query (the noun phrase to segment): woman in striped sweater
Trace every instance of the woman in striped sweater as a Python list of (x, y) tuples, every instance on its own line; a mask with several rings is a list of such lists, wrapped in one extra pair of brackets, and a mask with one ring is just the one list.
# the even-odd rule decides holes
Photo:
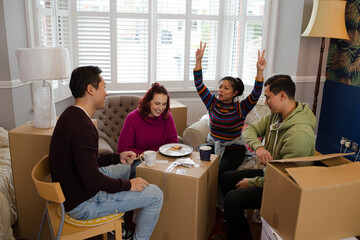
[(266, 63), (264, 56), (265, 50), (260, 55), (260, 50), (258, 51), (257, 74), (255, 81), (254, 88), (251, 93), (243, 100), (239, 102), (233, 99), (238, 96), (242, 95), (244, 90), (244, 85), (241, 79), (228, 76), (222, 78), (219, 82), (218, 97), (211, 93), (203, 82), (201, 61), (206, 47), (206, 42), (203, 47), (201, 41), (199, 47), (196, 52), (196, 64), (194, 70), (194, 82), (197, 90), (209, 113), (210, 121), (210, 132), (208, 136), (206, 145), (211, 145), (214, 153), (220, 155), (219, 172), (219, 176), (223, 173), (228, 171), (235, 170), (240, 166), (244, 159), (246, 150), (244, 141), (240, 138), (245, 118), (250, 111), (254, 108), (261, 94), (263, 83), (263, 73)]

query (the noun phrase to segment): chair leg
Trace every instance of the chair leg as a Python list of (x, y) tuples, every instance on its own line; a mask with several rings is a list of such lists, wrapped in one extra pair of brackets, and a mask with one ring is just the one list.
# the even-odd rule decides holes
[(42, 217), (40, 226), (37, 238), (37, 240), (40, 240), (42, 231), (44, 224), (46, 216), (46, 207), (45, 205), (44, 211)]
[(115, 227), (115, 232), (114, 230), (115, 234), (115, 240), (122, 240), (122, 223), (120, 222), (116, 224)]
[(108, 239), (107, 234), (108, 233), (103, 233), (103, 240), (107, 240)]

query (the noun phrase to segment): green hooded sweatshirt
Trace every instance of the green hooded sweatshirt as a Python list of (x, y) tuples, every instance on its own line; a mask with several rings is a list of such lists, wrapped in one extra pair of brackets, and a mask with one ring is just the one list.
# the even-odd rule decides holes
[[(259, 147), (263, 146), (266, 150), (270, 152), (274, 160), (308, 156), (315, 155), (315, 138), (314, 129), (316, 125), (316, 119), (309, 107), (307, 103), (302, 103), (296, 100), (296, 107), (292, 113), (281, 123), (278, 123), (281, 118), (281, 113), (270, 113), (258, 121), (250, 125), (243, 131), (242, 135), (249, 147), (255, 151)], [(264, 182), (264, 177), (249, 178), (249, 187), (262, 187)], [(265, 141), (265, 145), (264, 146), (258, 137), (264, 137)]]

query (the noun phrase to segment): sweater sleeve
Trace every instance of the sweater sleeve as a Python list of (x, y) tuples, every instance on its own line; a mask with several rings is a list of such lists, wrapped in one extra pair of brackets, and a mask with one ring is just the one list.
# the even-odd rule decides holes
[(167, 127), (167, 135), (166, 144), (169, 143), (178, 143), (178, 135), (174, 121), (174, 120), (171, 113), (169, 111), (167, 122), (168, 122)]
[[(264, 177), (262, 176), (257, 176), (259, 177), (250, 178), (248, 179), (248, 183), (249, 187), (263, 187), (264, 185)], [(264, 168), (263, 170), (264, 172), (264, 176), (265, 174), (265, 169), (267, 168)]]
[(139, 122), (136, 118), (135, 112), (136, 110), (132, 112), (126, 117), (126, 118), (119, 137), (118, 144), (118, 153), (120, 153), (126, 151), (132, 151), (140, 155), (143, 151), (139, 149), (136, 148), (135, 140), (136, 130), (136, 126)]
[(204, 85), (203, 80), (202, 73), (202, 69), (198, 69), (200, 70), (194, 70), (194, 83), (198, 93), (200, 97), (204, 103), (207, 109), (209, 110), (211, 109), (211, 105), (218, 99), (214, 96), (216, 95), (211, 94), (208, 88)]
[(262, 142), (257, 138), (261, 137), (265, 137), (267, 127), (270, 120), (271, 114), (267, 115), (256, 122), (246, 127), (242, 133), (242, 135), (245, 141), (249, 147), (255, 151), (258, 147), (263, 146)]
[(105, 156), (107, 155), (100, 155), (97, 153), (98, 145), (98, 138), (97, 131), (94, 125), (91, 123), (93, 125), (80, 125), (75, 127), (78, 129), (74, 130), (77, 134), (73, 134), (73, 153), (76, 167), (80, 177), (82, 183), (86, 189), (96, 191), (105, 191), (109, 193), (113, 193), (123, 191), (127, 191), (131, 189), (131, 184), (129, 180), (119, 179), (114, 179), (109, 177), (105, 175), (99, 171), (99, 165), (100, 163), (103, 167), (112, 163), (119, 163), (120, 161), (119, 157), (116, 158), (116, 154)]
[(120, 154), (116, 153), (109, 154), (105, 153), (99, 153), (97, 158), (98, 160), (98, 165), (101, 167), (110, 166), (108, 165), (113, 165), (121, 163), (120, 160)]

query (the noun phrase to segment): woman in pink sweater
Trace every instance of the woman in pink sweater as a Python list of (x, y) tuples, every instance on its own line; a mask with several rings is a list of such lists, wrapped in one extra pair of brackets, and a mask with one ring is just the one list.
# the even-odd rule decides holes
[[(140, 154), (147, 150), (151, 150), (158, 151), (160, 146), (169, 143), (177, 143), (178, 141), (174, 120), (170, 112), (170, 98), (168, 93), (164, 86), (158, 83), (154, 83), (144, 96), (140, 99), (139, 106), (137, 109), (128, 114), (121, 131), (118, 143), (118, 152), (128, 151), (132, 151), (138, 154)], [(132, 165), (132, 168), (130, 178), (135, 177), (135, 167), (141, 163), (141, 161), (136, 159)]]

